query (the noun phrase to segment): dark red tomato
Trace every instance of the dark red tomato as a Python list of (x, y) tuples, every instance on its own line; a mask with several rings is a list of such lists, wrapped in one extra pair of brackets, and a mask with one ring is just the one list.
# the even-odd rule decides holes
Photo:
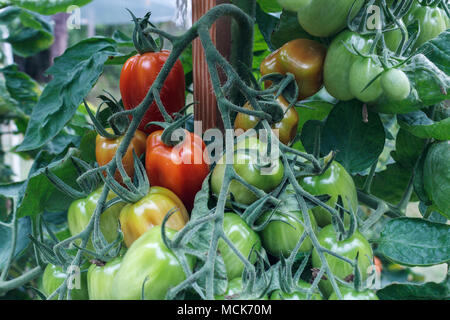
[[(127, 110), (135, 108), (142, 102), (170, 54), (170, 51), (164, 50), (158, 52), (149, 52), (142, 54), (138, 54), (128, 59), (122, 69), (120, 80), (120, 90), (124, 106)], [(180, 110), (185, 104), (185, 82), (184, 71), (180, 60), (177, 60), (165, 81), (160, 93), (161, 100), (167, 112), (172, 114)], [(146, 128), (145, 127), (150, 121), (164, 121), (163, 117), (158, 108), (155, 101), (147, 111), (139, 126), (140, 130), (150, 133), (158, 129), (158, 127), (153, 125)]]
[(164, 187), (172, 191), (178, 196), (189, 211), (191, 211), (193, 207), (196, 194), (201, 189), (203, 181), (209, 173), (209, 164), (207, 156), (204, 152), (206, 147), (200, 136), (185, 130), (186, 135), (183, 141), (175, 146), (168, 146), (163, 142), (161, 138), (163, 130), (158, 130), (149, 135), (147, 139), (147, 147), (145, 165), (148, 177), (151, 185)]

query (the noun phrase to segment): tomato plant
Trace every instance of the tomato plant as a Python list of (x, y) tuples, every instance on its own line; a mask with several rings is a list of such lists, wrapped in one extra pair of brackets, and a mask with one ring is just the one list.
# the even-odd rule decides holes
[(151, 185), (164, 187), (174, 192), (182, 201), (188, 211), (192, 210), (196, 193), (200, 190), (203, 181), (209, 173), (208, 159), (204, 155), (205, 145), (200, 136), (185, 131), (186, 135), (182, 143), (174, 147), (167, 146), (161, 139), (162, 130), (153, 132), (147, 139), (146, 168), (149, 179)]
[[(279, 289), (272, 292), (272, 293), (270, 297), (271, 300), (307, 300), (308, 296), (306, 292), (297, 291), (290, 293), (283, 292), (283, 291)], [(310, 289), (311, 286), (307, 283), (302, 280), (301, 279), (298, 283), (299, 287), (306, 290)], [(310, 300), (322, 300), (322, 297), (320, 293), (316, 292), (315, 292), (311, 294)]]
[(128, 248), (129, 246), (149, 229), (161, 224), (166, 216), (170, 211), (174, 211), (167, 222), (167, 226), (175, 230), (180, 230), (186, 224), (189, 219), (188, 212), (179, 198), (170, 190), (166, 188), (156, 186), (151, 187), (147, 195), (137, 202), (132, 204), (127, 205), (121, 209), (119, 217), (122, 231), (124, 235), (124, 241)]

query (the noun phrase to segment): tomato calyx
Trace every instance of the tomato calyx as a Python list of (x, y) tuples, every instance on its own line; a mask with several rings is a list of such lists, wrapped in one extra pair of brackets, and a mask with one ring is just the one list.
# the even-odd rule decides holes
[[(186, 134), (185, 130), (178, 130), (194, 115), (190, 114), (177, 117), (175, 120), (168, 122), (151, 121), (144, 127), (148, 127), (152, 125), (156, 125), (163, 128), (164, 130), (161, 136), (162, 142), (167, 146), (172, 147), (177, 145), (183, 142), (186, 138)], [(180, 131), (180, 135), (174, 134), (176, 131)], [(177, 138), (173, 137), (177, 136)]]
[(143, 54), (149, 52), (156, 52), (160, 51), (163, 47), (164, 41), (160, 35), (156, 42), (146, 29), (149, 26), (153, 28), (157, 27), (149, 21), (152, 12), (148, 12), (143, 18), (136, 18), (134, 14), (129, 10), (127, 9), (131, 15), (134, 23), (135, 23), (135, 27), (133, 33), (133, 42), (135, 47), (139, 54)]

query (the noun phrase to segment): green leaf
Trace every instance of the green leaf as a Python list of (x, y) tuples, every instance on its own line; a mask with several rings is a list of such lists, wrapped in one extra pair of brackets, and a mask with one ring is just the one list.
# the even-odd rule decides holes
[(338, 151), (336, 159), (342, 165), (351, 173), (355, 173), (360, 172), (370, 167), (378, 158), (383, 150), (385, 142), (385, 130), (378, 114), (368, 111), (368, 122), (363, 122), (362, 109), (362, 103), (355, 100), (345, 102), (340, 102), (333, 108), (326, 121), (321, 137), (321, 155), (327, 155), (331, 150)]
[(276, 0), (257, 0), (257, 2), (261, 8), (263, 10), (266, 12), (280, 12), (282, 11), (282, 7), (280, 6)]
[(268, 48), (272, 51), (274, 50), (270, 39), (273, 32), (275, 28), (278, 23), (279, 19), (271, 15), (266, 13), (262, 10), (261, 9), (259, 5), (257, 5), (256, 12), (256, 23), (258, 24), (258, 28), (267, 44)]
[(53, 79), (45, 88), (38, 102), (33, 111), (24, 139), (23, 143), (19, 146), (18, 151), (23, 151), (37, 149), (55, 137), (64, 127), (68, 123), (75, 113), (78, 107), (97, 81), (103, 70), (105, 62), (112, 56), (116, 56), (117, 52), (114, 40), (101, 37), (97, 37), (84, 40), (73, 46), (67, 49), (63, 55), (55, 59), (54, 65), (48, 70), (48, 74), (52, 75)]
[(297, 18), (297, 13), (291, 11), (283, 10), (283, 11), (280, 17), (279, 23), (275, 29), (271, 36), (271, 43), (275, 49), (279, 48), (286, 43), (290, 41), (295, 39), (304, 38), (313, 40), (317, 40), (319, 39), (308, 34), (300, 25)]
[(378, 240), (378, 250), (387, 258), (396, 263), (408, 266), (428, 266), (448, 262), (450, 259), (450, 226), (445, 224), (435, 223), (425, 220), (417, 218), (399, 218), (391, 220), (387, 223)]
[(449, 292), (450, 284), (448, 277), (444, 282), (440, 283), (429, 282), (423, 284), (397, 283), (391, 284), (377, 291), (377, 296), (382, 300), (448, 300), (450, 297), (450, 290)]
[[(398, 122), (402, 128), (406, 130), (417, 137), (426, 139), (431, 138), (439, 140), (450, 140), (450, 116), (442, 120), (438, 121), (434, 121), (429, 118), (425, 112), (419, 110), (406, 114), (402, 114), (397, 116)], [(448, 106), (442, 112), (450, 112)]]
[(417, 52), (423, 54), (441, 70), (448, 75), (450, 72), (450, 65), (448, 62), (450, 58), (450, 31), (448, 30), (443, 32), (437, 37), (427, 42), (420, 47)]
[[(376, 173), (373, 179), (371, 187), (371, 194), (372, 194), (386, 201), (394, 203), (398, 203), (401, 199), (407, 187), (412, 175), (412, 170), (404, 167), (397, 163), (387, 165), (386, 170)], [(367, 177), (366, 176), (356, 175), (354, 178), (355, 183), (358, 188), (362, 188)], [(416, 200), (416, 196), (413, 193), (412, 201)]]
[(399, 163), (406, 168), (413, 169), (426, 144), (426, 141), (411, 134), (407, 131), (403, 129), (400, 129), (397, 135), (396, 140), (395, 151), (391, 154), (395, 161)]
[[(22, 218), (17, 221), (17, 236), (13, 258), (19, 255), (28, 245), (30, 241), (28, 235), (31, 234), (31, 223), (29, 218)], [(4, 267), (8, 259), (12, 249), (13, 244), (12, 233), (12, 229), (6, 226), (0, 224), (0, 271)]]
[(0, 13), (0, 23), (4, 24), (8, 27), (9, 35), (4, 41), (8, 42), (12, 45), (14, 53), (23, 57), (30, 57), (50, 47), (53, 42), (53, 33), (52, 26), (45, 20), (35, 13), (16, 7), (12, 7), (6, 9)]
[(67, 195), (58, 190), (43, 173), (46, 167), (47, 167), (62, 180), (74, 188), (79, 188), (75, 182), (78, 175), (77, 171), (70, 158), (72, 156), (79, 156), (79, 151), (75, 149), (69, 149), (64, 158), (48, 163), (54, 157), (47, 152), (41, 152), (35, 160), (30, 175), (20, 191), (20, 200), (17, 212), (18, 217), (29, 216), (34, 216), (45, 211), (54, 212), (65, 211), (74, 200)]
[(9, 0), (8, 2), (13, 5), (17, 6), (46, 15), (51, 15), (55, 14), (59, 12), (66, 12), (69, 7), (73, 5), (81, 7), (91, 2), (93, 0), (38, 0), (40, 1), (32, 0)]
[(11, 115), (16, 114), (17, 112), (18, 107), (19, 103), (9, 95), (11, 94), (9, 93), (4, 79), (0, 77), (0, 116)]
[(5, 84), (9, 94), (18, 104), (18, 106), (24, 114), (30, 115), (33, 107), (37, 102), (40, 94), (40, 90), (38, 84), (30, 77), (25, 73), (19, 71), (17, 65), (13, 64), (5, 67), (0, 70), (3, 74), (5, 79)]

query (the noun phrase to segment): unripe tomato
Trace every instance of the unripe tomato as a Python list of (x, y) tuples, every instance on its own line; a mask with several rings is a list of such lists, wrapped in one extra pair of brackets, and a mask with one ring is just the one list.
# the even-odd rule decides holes
[[(323, 194), (327, 194), (332, 197), (325, 203), (331, 207), (335, 207), (340, 194), (345, 208), (350, 210), (348, 202), (349, 201), (354, 212), (356, 212), (358, 207), (358, 202), (355, 184), (351, 176), (342, 165), (335, 161), (330, 166), (322, 175), (316, 176), (312, 176), (299, 179), (299, 183), (304, 190), (316, 196)], [(323, 227), (331, 223), (331, 213), (322, 207), (318, 206), (312, 209), (311, 209), (319, 226)], [(345, 220), (348, 224), (349, 220), (349, 215), (345, 214)]]
[[(233, 159), (233, 166), (237, 174), (250, 184), (268, 193), (274, 190), (282, 181), (284, 173), (284, 166), (279, 158), (274, 161), (272, 170), (269, 169), (267, 172), (261, 168), (257, 153), (258, 150), (263, 153), (267, 145), (254, 136), (241, 140), (235, 147), (235, 151)], [(235, 201), (244, 204), (250, 204), (257, 200), (256, 196), (253, 192), (236, 180), (232, 180), (228, 191), (233, 195)], [(219, 195), (225, 173), (226, 165), (226, 154), (217, 163), (213, 171), (211, 178), (211, 187), (214, 194)]]
[[(114, 278), (112, 289), (113, 298), (117, 300), (140, 300), (143, 291), (145, 300), (161, 300), (165, 298), (169, 289), (174, 287), (183, 281), (186, 277), (182, 267), (174, 253), (166, 247), (162, 239), (160, 226), (155, 226), (149, 230), (133, 243), (123, 258), (121, 265)], [(166, 227), (165, 232), (170, 240), (177, 232)], [(188, 256), (188, 262), (192, 270), (195, 263), (195, 257)]]
[[(137, 130), (129, 145), (127, 150), (122, 159), (123, 166), (128, 176), (132, 179), (135, 173), (134, 164), (133, 149), (139, 158), (145, 151), (147, 138), (145, 133), (141, 131)], [(116, 153), (118, 148), (122, 141), (124, 137), (123, 136), (115, 139), (108, 139), (97, 134), (96, 141), (96, 160), (99, 166), (103, 166), (109, 163), (114, 157)], [(122, 183), (122, 178), (119, 170), (116, 170), (114, 177), (116, 181)], [(113, 131), (108, 128), (107, 131), (113, 134)]]
[(243, 285), (242, 278), (238, 277), (240, 278), (235, 278), (232, 280), (228, 282), (228, 285), (227, 290), (224, 295), (221, 295), (215, 296), (215, 300), (268, 300), (268, 296), (266, 295), (259, 299), (249, 299), (249, 297), (243, 296), (242, 293), (243, 289)]
[(182, 142), (173, 147), (165, 145), (161, 139), (163, 130), (158, 130), (149, 135), (147, 142), (146, 160), (145, 161), (147, 174), (151, 185), (164, 187), (174, 192), (182, 201), (188, 211), (192, 210), (197, 192), (201, 189), (203, 181), (209, 173), (209, 160), (204, 152), (206, 147), (202, 139), (196, 134), (185, 131), (186, 136)]
[[(45, 269), (42, 278), (42, 285), (43, 293), (47, 295), (47, 296), (51, 294), (61, 286), (66, 279), (67, 275), (60, 266), (56, 266), (52, 264), (48, 264)], [(74, 287), (71, 291), (71, 300), (88, 300), (89, 298), (87, 286), (87, 272), (83, 271), (83, 268), (87, 267), (86, 265), (82, 266), (79, 274), (74, 274), (72, 283), (67, 285), (73, 285)], [(56, 295), (53, 299), (57, 300), (60, 294), (56, 294)]]
[[(298, 127), (299, 117), (297, 112), (294, 106), (289, 109), (289, 104), (286, 99), (280, 96), (276, 99), (284, 112), (284, 116), (282, 120), (278, 122), (272, 124), (272, 128), (277, 135), (279, 139), (283, 144), (288, 145), (292, 143), (296, 136)], [(234, 126), (235, 130), (241, 129), (246, 131), (255, 127), (259, 123), (260, 119), (254, 116), (242, 113), (238, 113), (235, 120)], [(244, 106), (245, 109), (253, 110), (252, 106), (247, 102)]]
[(423, 171), (424, 187), (427, 194), (440, 211), (448, 217), (450, 216), (450, 141), (444, 141), (433, 144), (429, 149), (425, 159)]
[[(384, 33), (384, 37), (385, 43), (388, 49), (394, 52), (396, 52), (401, 43), (402, 39), (402, 33), (400, 29), (395, 29)], [(405, 28), (406, 28), (405, 24), (404, 24), (402, 19), (398, 19), (398, 23)], [(409, 40), (408, 39), (408, 34), (406, 34), (405, 41)]]
[[(379, 300), (374, 291), (370, 290), (360, 291), (359, 292), (351, 288), (350, 288), (342, 286), (339, 288), (342, 295), (343, 300)], [(338, 296), (334, 291), (330, 296), (328, 300), (339, 300)]]
[[(315, 41), (307, 39), (295, 39), (285, 44), (280, 48), (272, 53), (263, 60), (260, 66), (260, 71), (262, 76), (272, 73), (282, 73), (280, 74), (292, 73), (295, 77), (299, 90), (299, 95), (298, 99), (302, 100), (313, 95), (319, 91), (323, 84), (323, 65), (326, 53), (326, 47)], [(266, 82), (266, 87), (272, 83)]]
[(116, 274), (120, 267), (123, 258), (119, 256), (110, 261), (103, 265), (92, 264), (88, 270), (87, 279), (87, 283), (89, 294), (89, 300), (113, 300), (112, 287), (114, 279)]
[[(239, 215), (232, 213), (224, 213), (223, 228), (225, 234), (244, 257), (248, 259), (253, 264), (256, 260), (257, 256), (256, 251), (259, 251), (261, 247), (261, 242), (259, 237), (255, 231), (253, 231)], [(243, 263), (228, 245), (220, 238), (218, 245), (218, 249), (223, 259), (227, 273), (228, 281), (238, 277), (241, 277), (245, 267)], [(251, 251), (252, 255), (250, 256)]]
[[(320, 245), (333, 252), (354, 261), (358, 253), (358, 265), (363, 281), (367, 279), (369, 269), (372, 265), (373, 257), (373, 253), (370, 244), (358, 230), (348, 239), (341, 241), (337, 241), (337, 235), (332, 225), (328, 225), (321, 230), (318, 235), (318, 240)], [(326, 253), (324, 254), (331, 271), (334, 275), (342, 280), (351, 275), (353, 275), (354, 269), (352, 265), (336, 257)], [(333, 291), (331, 283), (329, 279), (325, 280), (323, 279), (318, 283), (322, 293), (327, 296), (330, 296)], [(322, 264), (316, 249), (314, 247), (312, 257), (312, 264), (314, 268), (320, 268)]]
[[(85, 198), (76, 200), (72, 202), (68, 210), (68, 225), (71, 235), (74, 236), (83, 231), (87, 226), (98, 204), (103, 188), (104, 187), (100, 187)], [(107, 241), (111, 243), (117, 238), (118, 234), (119, 216), (120, 212), (125, 205), (125, 203), (117, 203), (103, 212), (100, 217), (100, 230)], [(116, 197), (114, 193), (110, 191), (107, 197), (107, 201), (108, 201)], [(86, 247), (89, 249), (94, 249), (90, 239)]]
[(353, 64), (350, 69), (349, 77), (350, 91), (357, 99), (363, 102), (374, 102), (380, 97), (383, 92), (381, 85), (380, 76), (373, 82), (371, 81), (378, 75), (383, 72), (383, 68), (379, 66), (370, 58), (358, 57)]
[(126, 205), (120, 212), (120, 221), (125, 243), (128, 249), (132, 244), (136, 240), (149, 229), (162, 224), (163, 220), (167, 213), (173, 209), (179, 209), (167, 220), (167, 227), (177, 230), (181, 230), (189, 220), (189, 216), (187, 211), (180, 199), (170, 190), (162, 187), (151, 187), (147, 195), (135, 203)]
[(367, 54), (369, 51), (373, 40), (368, 37), (363, 36), (351, 31), (347, 30), (342, 32), (334, 38), (328, 49), (324, 65), (324, 83), (327, 91), (334, 97), (340, 100), (345, 101), (351, 100), (355, 97), (350, 90), (350, 69), (359, 56), (356, 55), (350, 52), (347, 48), (356, 48), (360, 53)]
[[(149, 52), (142, 54), (138, 54), (128, 59), (122, 69), (120, 79), (120, 90), (124, 106), (127, 110), (136, 108), (144, 99), (148, 91), (154, 82), (171, 52), (166, 50), (162, 50), (158, 52)], [(185, 82), (184, 71), (180, 60), (177, 60), (167, 77), (160, 91), (160, 98), (167, 112), (171, 115), (181, 109), (185, 104)], [(150, 133), (158, 129), (156, 125), (146, 126), (149, 122), (156, 121), (165, 121), (155, 102), (153, 102), (147, 110), (138, 128), (146, 133)]]
[[(301, 211), (296, 208), (294, 209), (288, 206), (281, 205), (281, 206), (275, 209), (275, 212), (267, 211), (259, 218), (258, 223), (260, 225), (265, 221), (270, 218), (272, 221), (268, 223), (264, 229), (259, 232), (263, 245), (267, 252), (274, 256), (278, 257), (283, 256), (287, 258), (295, 248), (305, 229), (302, 224), (303, 218)], [(300, 247), (299, 252), (306, 252), (312, 250), (312, 244), (310, 238), (307, 236)], [(317, 232), (317, 225), (313, 214), (310, 212), (309, 214), (312, 226), (314, 231)], [(294, 190), (288, 190), (285, 192), (294, 192)], [(284, 200), (282, 194), (280, 200)]]
[[(290, 293), (283, 292), (283, 291), (278, 289), (273, 292), (270, 297), (270, 300), (306, 300), (307, 298), (307, 294), (303, 292), (297, 291)], [(313, 292), (315, 293), (311, 294), (309, 300), (323, 300), (321, 294), (317, 292)], [(300, 280), (298, 284), (301, 288), (308, 290), (311, 286), (311, 285), (307, 283), (302, 280)]]
[(411, 88), (409, 80), (405, 73), (403, 71), (396, 69), (391, 69), (382, 74), (381, 79), (381, 86), (388, 99), (395, 101), (400, 101), (405, 99), (409, 96)]

